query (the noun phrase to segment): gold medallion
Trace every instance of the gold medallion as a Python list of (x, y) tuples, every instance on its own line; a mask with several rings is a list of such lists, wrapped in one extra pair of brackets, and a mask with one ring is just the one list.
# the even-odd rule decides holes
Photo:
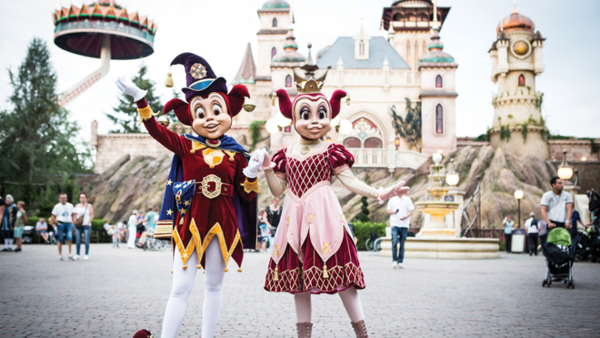
[(224, 153), (220, 150), (213, 149), (211, 148), (207, 148), (202, 151), (203, 157), (206, 164), (208, 164), (211, 169), (220, 164), (221, 164), (222, 161), (224, 157)]
[(300, 151), (302, 155), (306, 155), (310, 150), (310, 147), (308, 146), (303, 146)]

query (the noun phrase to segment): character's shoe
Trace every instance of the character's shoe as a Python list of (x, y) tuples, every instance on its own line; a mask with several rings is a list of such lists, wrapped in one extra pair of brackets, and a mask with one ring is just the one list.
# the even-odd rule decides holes
[(143, 329), (138, 331), (134, 334), (133, 338), (153, 338), (153, 337), (150, 331)]
[(19, 252), (23, 250), (20, 248), (18, 248), (13, 251), (15, 252)]
[(351, 323), (355, 332), (357, 338), (369, 338), (364, 320), (362, 320), (356, 323)]
[(312, 330), (313, 324), (311, 323), (305, 322), (307, 323), (297, 323), (296, 326), (297, 326), (298, 338), (311, 338), (312, 334)]

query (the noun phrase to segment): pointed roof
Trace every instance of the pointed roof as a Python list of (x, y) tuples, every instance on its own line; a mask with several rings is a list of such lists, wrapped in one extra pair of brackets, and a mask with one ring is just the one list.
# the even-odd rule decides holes
[(250, 43), (248, 43), (244, 57), (239, 70), (234, 79), (232, 84), (254, 84), (256, 75), (256, 66), (253, 57)]

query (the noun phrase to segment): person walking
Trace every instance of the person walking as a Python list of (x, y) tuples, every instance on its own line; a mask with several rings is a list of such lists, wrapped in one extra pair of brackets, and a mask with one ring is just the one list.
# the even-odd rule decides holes
[[(0, 236), (1, 234), (3, 239), (4, 239), (3, 232), (4, 226), (4, 222), (3, 224), (5, 210), (6, 208), (5, 201), (0, 194)], [(0, 189), (1, 191), (1, 187), (0, 185)], [(6, 244), (5, 245), (6, 247)]]
[(259, 251), (266, 252), (266, 244), (268, 240), (269, 236), (269, 228), (266, 223), (267, 215), (266, 211), (264, 209), (260, 209), (259, 212), (258, 219), (259, 237), (258, 235), (260, 247), (258, 247)]
[(45, 218), (40, 218), (40, 219), (36, 224), (36, 231), (41, 238), (44, 239), (45, 243), (49, 243), (48, 226), (48, 225), (45, 220)]
[(538, 255), (538, 221), (535, 217), (535, 212), (530, 212), (530, 218), (525, 221), (525, 227), (528, 239), (529, 256), (532, 256), (532, 254)]
[(156, 227), (156, 223), (158, 215), (157, 210), (158, 212), (158, 206), (148, 207), (148, 211), (144, 217), (146, 221), (146, 230), (150, 232), (150, 233), (154, 233), (154, 231)]
[(5, 247), (2, 251), (5, 252), (9, 251), (13, 251), (12, 246), (14, 239), (14, 231), (16, 220), (17, 212), (17, 208), (14, 204), (12, 195), (6, 195), (5, 202), (5, 208), (3, 217), (2, 230), (2, 235), (4, 239)]
[(137, 230), (136, 223), (137, 225), (137, 216), (138, 212), (137, 210), (133, 210), (132, 214), (129, 218), (128, 223), (127, 221), (128, 227), (128, 233), (127, 248), (130, 249), (135, 249), (135, 242)]
[(72, 230), (71, 230), (73, 219), (74, 208), (72, 204), (67, 202), (68, 197), (66, 193), (61, 193), (59, 196), (59, 203), (55, 205), (52, 211), (51, 223), (55, 224), (58, 223), (56, 229), (58, 236), (58, 244), (57, 244), (59, 256), (59, 260), (63, 261), (62, 250), (63, 241), (66, 240), (68, 247), (69, 256), (68, 257), (69, 261), (74, 259), (71, 253), (72, 239)]
[(578, 233), (578, 223), (582, 225), (584, 230), (585, 229), (592, 225), (585, 225), (581, 219), (580, 214), (577, 210), (573, 210), (571, 220), (571, 225), (572, 225), (570, 233), (571, 233), (572, 245), (572, 251), (571, 255), (574, 261), (576, 257), (577, 242), (581, 240), (580, 239)]
[(277, 229), (279, 225), (282, 213), (282, 208), (280, 205), (280, 198), (274, 197), (272, 200), (272, 204), (267, 206), (265, 209), (267, 216), (265, 222), (270, 230), (270, 234), (268, 238), (269, 244), (269, 252), (272, 253), (273, 249), (273, 240), (276, 234)]
[(509, 214), (503, 221), (504, 230), (505, 238), (506, 252), (509, 253), (511, 252), (511, 246), (512, 240), (511, 242), (512, 236), (512, 231), (515, 227), (514, 222)]
[(551, 184), (552, 190), (548, 191), (542, 196), (541, 203), (541, 208), (542, 218), (547, 222), (549, 231), (556, 227), (561, 227), (571, 231), (571, 220), (573, 208), (573, 200), (571, 194), (563, 191), (563, 180), (558, 177), (553, 177), (550, 182)]
[(14, 232), (14, 236), (17, 248), (13, 251), (18, 252), (22, 251), (22, 240), (24, 227), (27, 221), (26, 212), (24, 209), (25, 202), (19, 201), (17, 204), (17, 209), (15, 225)]
[(403, 263), (405, 248), (405, 242), (410, 224), (410, 218), (414, 209), (413, 203), (410, 197), (403, 195), (402, 197), (396, 196), (393, 197), (388, 200), (387, 208), (387, 212), (390, 216), (390, 223), (392, 239), (392, 253), (393, 261), (392, 268), (403, 268)]
[(81, 226), (76, 228), (76, 253), (75, 260), (80, 260), (80, 248), (83, 234), (85, 242), (85, 254), (83, 258), (84, 260), (88, 260), (89, 258), (90, 238), (91, 234), (91, 220), (93, 219), (94, 213), (93, 206), (87, 202), (87, 193), (82, 191), (79, 195), (80, 203), (77, 204), (74, 209), (73, 220), (76, 225), (81, 220)]

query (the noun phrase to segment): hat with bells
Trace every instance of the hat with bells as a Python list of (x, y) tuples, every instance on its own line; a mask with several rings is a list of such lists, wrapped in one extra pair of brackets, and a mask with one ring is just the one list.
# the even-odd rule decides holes
[[(175, 99), (168, 101), (163, 110), (165, 114), (173, 110), (180, 122), (191, 127), (192, 120), (189, 108), (189, 103), (194, 97), (199, 96), (206, 97), (212, 93), (218, 93), (223, 97), (227, 105), (227, 112), (232, 117), (236, 116), (242, 108), (249, 112), (253, 111), (256, 106), (250, 99), (250, 95), (245, 85), (236, 85), (228, 92), (226, 81), (223, 77), (217, 77), (209, 64), (204, 58), (192, 53), (182, 53), (173, 59), (170, 66), (177, 65), (183, 65), (186, 73), (186, 87), (181, 89), (185, 96), (186, 101)], [(173, 87), (173, 82), (170, 71), (164, 84), (167, 87)], [(168, 124), (168, 121), (161, 121)]]

